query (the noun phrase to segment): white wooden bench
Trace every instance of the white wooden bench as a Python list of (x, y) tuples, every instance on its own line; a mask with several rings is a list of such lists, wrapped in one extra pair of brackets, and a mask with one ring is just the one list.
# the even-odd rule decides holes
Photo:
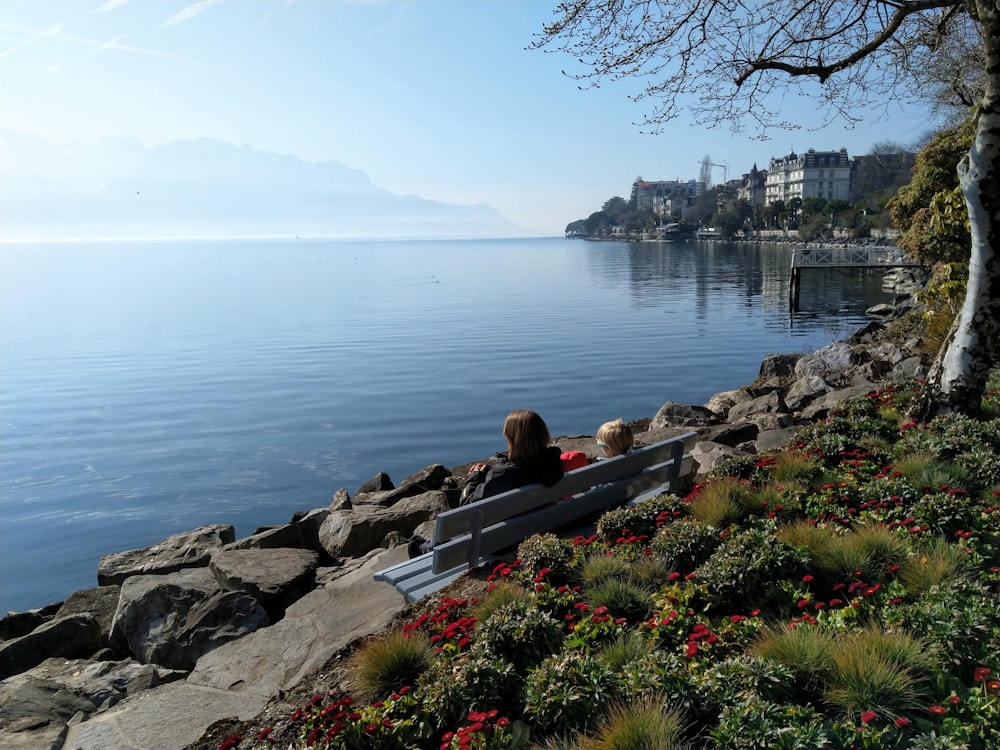
[(410, 603), (444, 587), (467, 571), (491, 559), (492, 555), (519, 543), (530, 536), (549, 531), (594, 514), (653, 495), (677, 490), (681, 478), (691, 472), (693, 464), (691, 454), (698, 433), (690, 432), (652, 445), (636, 449), (625, 455), (600, 461), (567, 473), (555, 486), (530, 485), (441, 513), (436, 518), (435, 539), (439, 540), (432, 551), (374, 573), (374, 579), (394, 585)]

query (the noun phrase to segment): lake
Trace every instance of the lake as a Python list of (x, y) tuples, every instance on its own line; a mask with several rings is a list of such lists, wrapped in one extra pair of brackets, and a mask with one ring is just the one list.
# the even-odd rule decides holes
[(849, 335), (866, 323), (865, 308), (888, 299), (878, 273), (817, 271), (803, 275), (800, 312), (789, 316), (787, 294), (791, 245), (597, 242), (551, 238), (484, 241), (349, 241), (266, 239), (2, 244), (0, 254), (0, 612), (38, 607), (96, 583), (97, 561), (104, 554), (146, 546), (172, 534), (210, 523), (232, 523), (243, 537), (259, 526), (287, 522), (294, 511), (326, 506), (337, 488), (355, 489), (381, 470), (397, 482), (430, 464), (459, 465), (503, 449), (502, 420), (512, 408), (531, 407), (544, 416), (553, 435), (591, 434), (607, 419), (651, 417), (666, 400), (703, 405), (713, 394), (752, 382), (766, 353), (809, 352)]

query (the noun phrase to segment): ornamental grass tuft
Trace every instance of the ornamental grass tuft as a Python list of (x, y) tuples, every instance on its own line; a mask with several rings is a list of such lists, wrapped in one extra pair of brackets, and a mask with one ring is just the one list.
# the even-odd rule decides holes
[(631, 577), (631, 564), (622, 557), (610, 556), (604, 554), (590, 555), (581, 567), (579, 574), (581, 581), (588, 586), (596, 586), (611, 580), (625, 581)]
[(634, 703), (616, 704), (609, 708), (604, 719), (592, 735), (580, 737), (577, 744), (578, 750), (679, 750), (688, 747), (685, 737), (685, 723), (682, 711), (675, 707), (665, 706), (653, 699)]
[(911, 595), (919, 596), (928, 592), (935, 588), (948, 586), (968, 578), (970, 567), (968, 555), (957, 547), (938, 538), (929, 544), (918, 549), (901, 564), (897, 574), (900, 580)]
[(628, 580), (608, 579), (586, 590), (588, 601), (595, 610), (602, 607), (606, 608), (610, 616), (616, 618), (624, 618), (630, 625), (635, 625), (646, 619), (652, 612), (653, 605), (650, 590), (638, 584)]
[(399, 629), (380, 637), (369, 641), (356, 653), (357, 665), (357, 675), (363, 691), (373, 698), (383, 698), (405, 686), (414, 684), (419, 676), (428, 666), (432, 657), (432, 648), (426, 635), (418, 632), (404, 634)]
[(931, 677), (937, 668), (936, 652), (922, 641), (903, 632), (886, 632), (871, 627), (853, 635), (839, 638), (832, 657), (833, 663), (824, 697), (825, 702), (849, 721), (860, 722), (863, 714), (870, 711), (885, 720), (915, 712), (925, 700)]
[(756, 504), (753, 490), (748, 483), (731, 478), (724, 478), (707, 483), (700, 487), (689, 502), (688, 512), (701, 523), (718, 527), (724, 527), (734, 523), (746, 515)]

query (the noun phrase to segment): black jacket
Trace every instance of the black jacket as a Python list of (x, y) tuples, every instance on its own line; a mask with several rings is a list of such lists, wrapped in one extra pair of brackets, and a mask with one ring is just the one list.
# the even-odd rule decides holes
[(551, 487), (561, 479), (564, 473), (561, 458), (561, 449), (555, 446), (549, 446), (540, 456), (518, 463), (511, 463), (504, 454), (499, 454), (501, 461), (489, 467), (487, 471), (474, 474), (468, 478), (462, 500), (462, 504), (472, 503), (520, 487), (536, 483)]

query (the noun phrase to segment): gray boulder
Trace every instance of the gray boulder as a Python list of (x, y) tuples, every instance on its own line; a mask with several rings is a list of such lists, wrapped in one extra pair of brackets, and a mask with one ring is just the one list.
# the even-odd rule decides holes
[(796, 380), (787, 390), (784, 395), (784, 401), (788, 409), (792, 411), (799, 411), (820, 396), (833, 389), (820, 375), (807, 375)]
[(288, 606), (314, 588), (316, 571), (319, 563), (319, 556), (315, 551), (283, 548), (279, 549), (259, 549), (225, 550), (213, 554), (209, 567), (223, 589), (246, 592), (260, 602), (272, 622), (280, 620)]
[(743, 420), (750, 421), (750, 417), (757, 414), (776, 413), (787, 413), (788, 409), (779, 391), (773, 391), (748, 401), (735, 405), (730, 409), (728, 418), (730, 422), (734, 422)]
[(30, 669), (50, 657), (76, 658), (90, 656), (100, 648), (101, 626), (91, 614), (76, 614), (51, 620), (25, 635), (0, 644), (0, 680)]
[(692, 451), (692, 457), (698, 466), (697, 471), (698, 477), (703, 478), (721, 463), (733, 457), (750, 455), (748, 452), (729, 446), (709, 441), (699, 441)]
[(112, 642), (123, 644), (138, 662), (158, 664), (175, 669), (190, 670), (200, 656), (224, 643), (241, 637), (269, 623), (267, 614), (259, 602), (246, 592), (224, 591), (208, 567), (188, 569), (161, 576), (146, 575), (130, 577), (123, 585), (112, 629)]
[(811, 375), (825, 376), (845, 370), (858, 362), (858, 355), (849, 343), (842, 341), (838, 341), (813, 353), (802, 356), (795, 365), (795, 375), (801, 378)]
[(442, 491), (431, 491), (418, 496), (405, 498), (388, 507), (377, 505), (356, 505), (350, 510), (333, 511), (324, 523), (320, 531), (320, 541), (327, 553), (334, 557), (359, 557), (382, 545), (382, 541), (391, 532), (397, 532), (404, 537), (408, 537), (418, 525), (433, 518), (450, 507), (447, 494)]
[[(313, 510), (295, 517), (288, 524), (257, 530), (254, 534), (223, 546), (223, 550), (274, 549), (287, 548), (306, 550), (318, 553), (323, 551), (319, 541), (319, 529), (330, 513), (327, 508)], [(214, 552), (211, 559), (218, 553)]]
[(844, 401), (853, 398), (866, 395), (872, 391), (873, 387), (869, 384), (834, 390), (819, 398), (803, 410), (802, 417), (809, 421), (816, 421), (828, 417), (831, 411)]
[(795, 370), (797, 363), (802, 356), (799, 354), (768, 354), (762, 360), (759, 371), (759, 378), (763, 379), (776, 378), (785, 378), (791, 375)]
[(720, 423), (719, 416), (705, 407), (693, 405), (689, 405), (672, 402), (666, 402), (658, 411), (650, 423), (649, 429), (653, 430), (666, 427), (683, 427), (706, 426)]
[(120, 592), (120, 586), (116, 585), (95, 587), (79, 590), (70, 595), (59, 609), (56, 617), (68, 617), (79, 614), (86, 614), (92, 616), (100, 628), (100, 647), (110, 646), (110, 634), (115, 612), (117, 608)]
[(130, 576), (143, 575), (161, 575), (189, 568), (207, 566), (212, 553), (224, 545), (235, 541), (235, 531), (232, 525), (215, 524), (199, 527), (193, 530), (168, 537), (149, 547), (107, 555), (101, 558), (98, 565), (98, 583), (102, 585), (121, 584)]

